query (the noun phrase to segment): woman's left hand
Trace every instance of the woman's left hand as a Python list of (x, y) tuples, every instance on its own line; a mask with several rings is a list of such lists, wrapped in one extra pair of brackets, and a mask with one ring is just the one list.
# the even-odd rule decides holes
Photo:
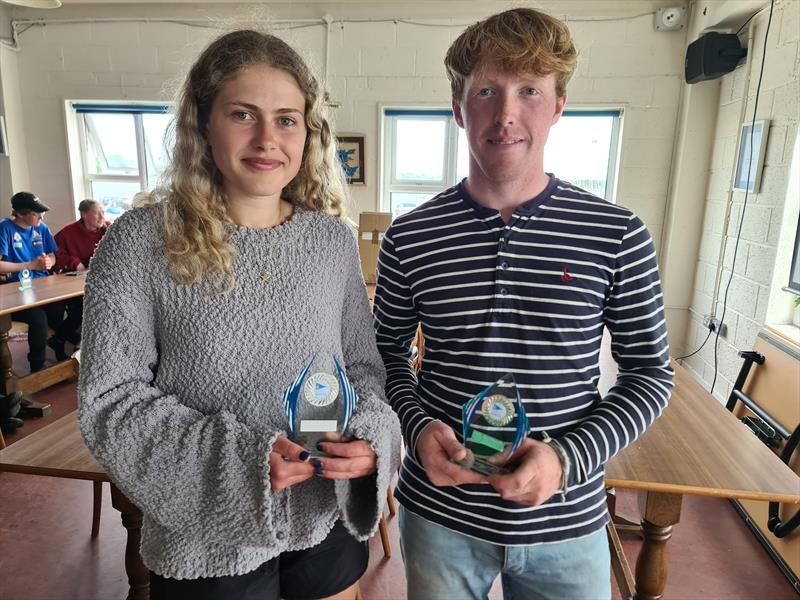
[(352, 440), (339, 435), (329, 435), (329, 439), (318, 444), (320, 450), (336, 458), (320, 457), (312, 458), (310, 462), (314, 465), (317, 476), (329, 479), (353, 479), (363, 477), (375, 473), (377, 468), (377, 457), (367, 441), (361, 440)]

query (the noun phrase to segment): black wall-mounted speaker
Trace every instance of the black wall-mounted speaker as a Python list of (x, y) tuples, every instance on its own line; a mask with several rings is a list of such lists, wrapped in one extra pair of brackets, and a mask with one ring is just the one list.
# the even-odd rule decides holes
[(689, 45), (687, 49), (685, 64), (685, 78), (687, 83), (691, 84), (717, 78), (734, 70), (738, 63), (747, 53), (747, 49), (743, 48), (736, 34), (723, 34), (715, 32), (710, 32), (703, 35)]

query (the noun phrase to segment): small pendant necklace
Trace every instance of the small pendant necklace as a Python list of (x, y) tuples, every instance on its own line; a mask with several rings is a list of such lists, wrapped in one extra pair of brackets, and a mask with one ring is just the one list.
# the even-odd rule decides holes
[[(267, 253), (258, 273), (258, 279), (264, 284), (270, 283), (273, 279), (273, 273), (277, 266), (273, 262), (274, 248), (280, 245), (280, 238), (274, 233), (268, 241)], [(294, 207), (290, 204), (285, 208), (282, 202), (278, 208), (278, 216), (276, 224), (267, 229), (273, 230), (283, 225), (294, 214)]]
[(272, 239), (269, 243), (266, 257), (259, 274), (259, 280), (264, 284), (268, 284), (273, 278), (272, 272), (273, 272), (276, 266), (273, 262), (274, 250), (276, 245), (278, 245), (278, 239)]
[[(276, 237), (270, 241), (266, 258), (264, 265), (259, 275), (259, 278), (262, 283), (267, 284), (274, 278), (272, 272), (276, 266), (273, 263), (274, 248), (280, 244), (279, 238)], [(292, 213), (290, 212), (284, 216), (282, 209), (279, 213), (278, 223), (271, 229), (274, 229), (283, 225)]]

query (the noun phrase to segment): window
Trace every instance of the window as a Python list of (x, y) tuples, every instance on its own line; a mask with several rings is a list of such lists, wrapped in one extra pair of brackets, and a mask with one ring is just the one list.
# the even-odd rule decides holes
[[(450, 109), (406, 109), (384, 108), (383, 112), (384, 146), (382, 209), (396, 217), (414, 208), (467, 176), (469, 160), (468, 146), (464, 132), (455, 122)], [(545, 150), (545, 170), (595, 194), (613, 201), (617, 167), (621, 114), (619, 110), (600, 110), (566, 109), (560, 120), (551, 130)]]
[(384, 134), (383, 209), (393, 214), (393, 218), (411, 210), (468, 175), (468, 155), (466, 139), (463, 131), (456, 124), (449, 109), (384, 109)]
[(618, 110), (583, 110), (571, 109), (564, 111), (561, 118), (551, 129), (545, 149), (544, 162), (545, 171), (553, 173), (558, 177), (609, 201), (614, 202), (621, 115)]
[[(797, 227), (795, 235), (793, 255), (789, 277), (789, 281), (787, 285), (787, 289), (800, 297), (800, 216), (797, 223)], [(800, 310), (799, 306), (796, 310)]]
[(102, 203), (108, 219), (113, 220), (130, 207), (133, 196), (138, 192), (150, 190), (156, 185), (157, 179), (168, 163), (168, 150), (165, 144), (165, 134), (172, 117), (166, 105), (131, 105), (81, 104), (75, 103), (73, 107), (77, 114), (82, 169), (83, 173), (84, 195)]

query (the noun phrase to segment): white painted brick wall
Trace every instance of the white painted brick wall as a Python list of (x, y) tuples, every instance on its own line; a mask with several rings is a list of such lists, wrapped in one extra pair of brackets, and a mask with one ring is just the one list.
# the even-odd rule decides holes
[(414, 74), (415, 55), (407, 49), (394, 47), (390, 48), (361, 48), (363, 69), (363, 74), (369, 76), (377, 76), (384, 77), (387, 81), (391, 80), (395, 82), (407, 78), (411, 78)]
[[(111, 66), (111, 70), (115, 72), (128, 73), (141, 73), (143, 74), (154, 73), (158, 71), (158, 54), (156, 48), (139, 46), (133, 51), (123, 46), (114, 46), (109, 48)], [(68, 70), (72, 70), (72, 65), (67, 61), (64, 66)]]
[[(226, 21), (253, 11), (232, 4), (214, 6), (179, 4), (161, 7), (140, 5), (76, 7), (64, 6), (51, 18), (149, 16), (150, 22), (127, 23), (55, 24), (30, 29), (21, 37), (20, 89), (24, 104), (33, 99), (50, 100), (41, 107), (52, 115), (48, 122), (60, 129), (56, 137), (43, 126), (39, 115), (27, 110), (22, 114), (30, 142), (27, 152), (33, 181), (52, 181), (46, 189), (67, 203), (52, 212), (51, 223), (56, 228), (74, 216), (68, 177), (51, 177), (51, 167), (36, 158), (42, 139), (55, 146), (55, 152), (65, 153), (62, 98), (166, 100), (171, 82), (181, 77), (206, 42), (218, 31), (158, 21), (157, 16), (196, 18), (214, 14), (212, 18)], [(334, 24), (331, 28), (329, 74), (333, 100), (343, 103), (333, 118), (338, 129), (367, 134), (367, 185), (350, 188), (356, 212), (377, 209), (380, 192), (378, 177), (378, 104), (411, 103), (450, 105), (450, 91), (442, 62), (445, 50), (467, 24), (503, 8), (493, 1), (472, 3), (469, 12), (443, 15), (438, 3), (361, 5), (357, 12), (350, 4), (284, 5), (269, 9), (282, 18), (331, 15), (336, 19), (347, 15), (359, 18), (400, 16), (433, 23), (462, 23), (454, 27), (429, 27), (393, 22)], [(685, 33), (654, 33), (650, 17), (617, 21), (570, 22), (580, 53), (579, 69), (568, 90), (570, 102), (625, 106), (623, 146), (621, 155), (618, 201), (640, 212), (656, 238), (660, 237), (682, 80)], [(320, 70), (325, 63), (325, 26), (315, 26), (301, 29), (276, 29), (278, 34), (297, 46)], [(558, 10), (570, 11), (568, 3)]]
[(91, 36), (86, 42), (95, 45), (105, 45), (112, 46), (127, 45), (136, 47), (140, 45), (139, 24), (135, 23), (105, 23), (95, 23), (90, 25)]
[[(718, 378), (714, 393), (722, 398), (726, 397), (741, 365), (736, 351), (750, 349), (764, 321), (771, 293), (784, 293), (771, 289), (779, 232), (782, 223), (789, 176), (789, 166), (800, 119), (800, 58), (798, 54), (798, 34), (800, 18), (800, 2), (791, 2), (776, 8), (769, 39), (757, 117), (770, 119), (770, 129), (761, 186), (758, 193), (749, 195), (737, 260), (729, 293), (725, 320), (728, 327), (727, 339), (719, 344)], [(692, 306), (693, 318), (687, 339), (695, 342), (687, 351), (694, 351), (707, 335), (699, 319), (710, 310), (721, 232), (721, 203), (727, 200), (730, 179), (735, 160), (735, 140), (744, 89), (744, 65), (724, 77), (721, 88), (712, 175), (709, 181), (699, 263)], [(751, 119), (761, 57), (766, 18), (759, 17), (755, 29), (756, 38), (752, 47), (753, 63), (750, 87), (747, 91), (747, 120)], [(694, 372), (700, 374), (708, 387), (714, 376), (713, 335), (706, 347), (686, 362)], [(734, 238), (726, 240), (723, 276), (716, 311), (718, 318), (722, 312), (722, 297), (729, 278)], [(745, 192), (733, 192), (733, 203), (728, 235), (735, 236)]]

